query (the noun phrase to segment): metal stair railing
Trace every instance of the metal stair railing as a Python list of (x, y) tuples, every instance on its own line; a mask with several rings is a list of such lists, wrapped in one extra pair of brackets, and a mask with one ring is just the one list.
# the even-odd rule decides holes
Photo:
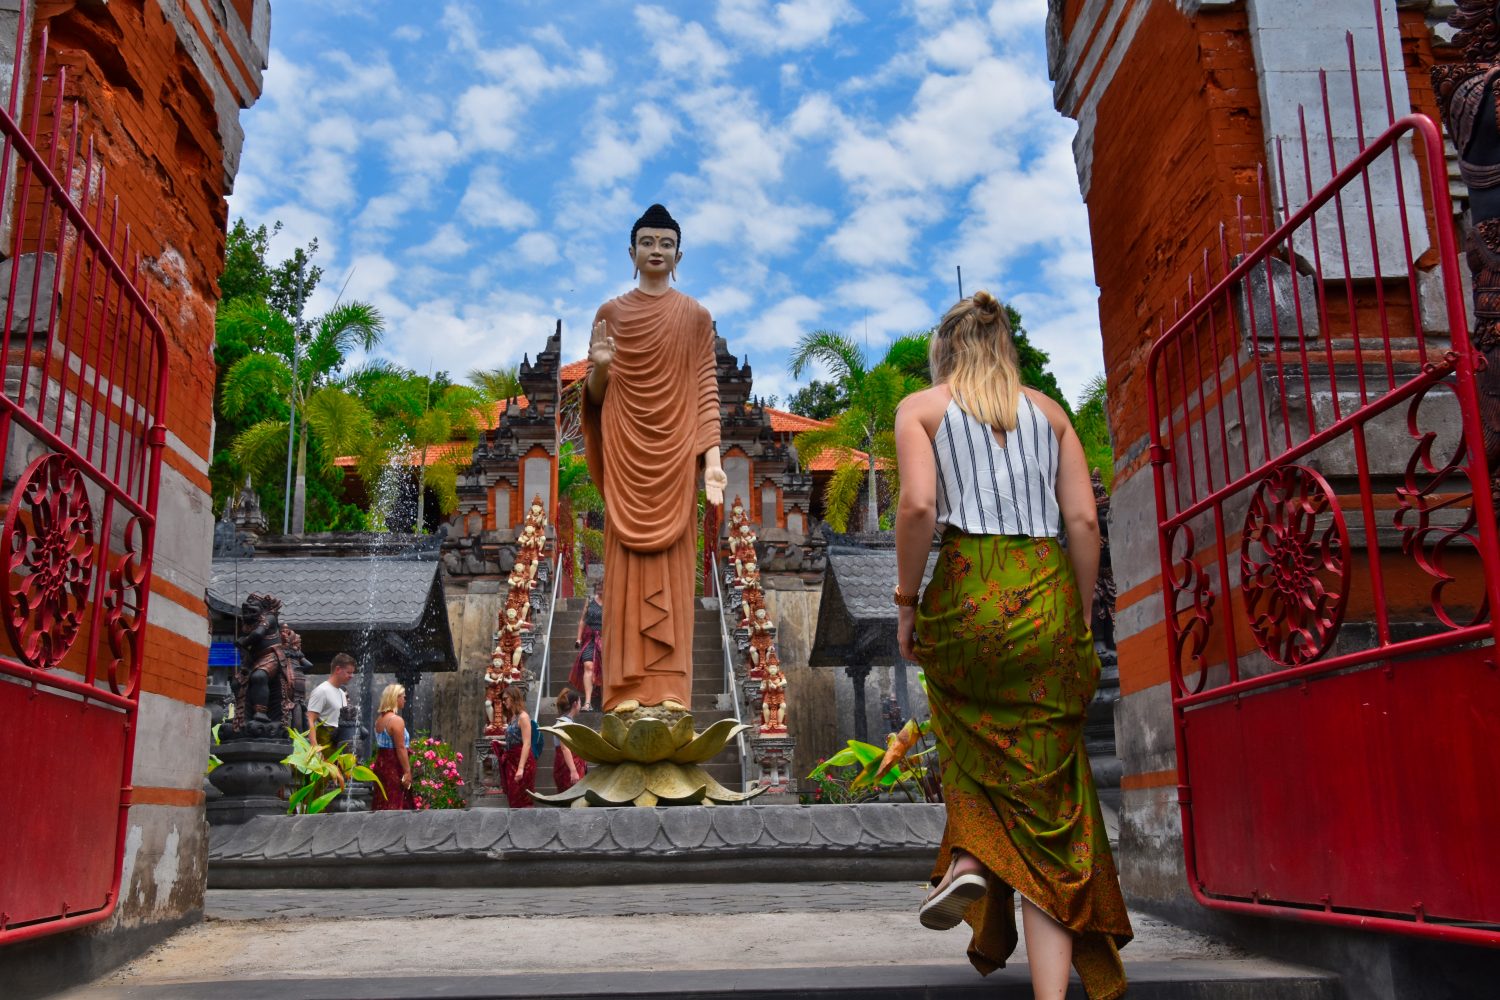
[[(725, 616), (724, 589), (719, 573), (716, 554), (711, 552), (710, 556), (713, 582), (719, 604), (718, 613), (721, 635), (721, 648), (724, 666), (725, 692), (730, 701), (736, 722), (744, 724), (733, 664), (734, 641), (728, 629)], [(748, 742), (743, 731), (736, 736), (739, 754), (740, 772), (740, 791), (747, 791), (749, 786), (749, 753)]]
[(536, 672), (536, 696), (531, 717), (534, 726), (538, 721), (541, 702), (547, 686), (547, 680), (550, 669), (550, 643), (561, 573), (561, 554), (559, 553), (553, 564), (551, 595), (549, 600), (546, 627), (542, 634), (543, 638), (541, 666)]

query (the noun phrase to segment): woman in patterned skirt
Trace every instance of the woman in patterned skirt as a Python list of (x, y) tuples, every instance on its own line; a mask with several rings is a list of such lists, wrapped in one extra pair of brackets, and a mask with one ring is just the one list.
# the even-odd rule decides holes
[(372, 769), (380, 780), (373, 793), (371, 809), (375, 811), (413, 809), (412, 777), (409, 753), (410, 734), (400, 713), (406, 703), (406, 691), (402, 684), (390, 684), (383, 689), (378, 705), (375, 727), (377, 752)]
[(583, 711), (595, 711), (594, 692), (597, 687), (601, 691), (602, 702), (602, 659), (601, 636), (603, 612), (601, 586), (595, 586), (579, 622), (575, 645), (578, 650), (568, 683), (573, 689), (583, 691)]
[[(1012, 892), (1018, 892), (1035, 997), (1062, 1000), (1072, 963), (1092, 1000), (1122, 996), (1127, 985), (1117, 949), (1133, 937), (1084, 747), (1083, 724), (1100, 669), (1088, 626), (1100, 547), (1096, 508), (1082, 446), (1062, 408), (1043, 394), (1020, 385), (1018, 360), (1001, 304), (983, 290), (952, 307), (931, 338), (932, 386), (903, 400), (895, 424), (901, 493), (896, 522), (898, 632), (902, 655), (923, 666), (939, 745), (947, 823), (929, 895), (919, 911), (924, 926), (947, 930), (966, 918), (974, 930), (968, 955), (982, 974), (1003, 966), (1017, 944)], [(944, 532), (932, 579), (917, 598), (936, 525)]]
[(533, 752), (532, 728), (535, 724), (526, 710), (522, 689), (517, 685), (509, 685), (502, 694), (502, 705), (506, 719), (503, 749), (496, 742), (500, 773), (509, 808), (532, 808), (535, 804), (531, 794), (535, 790), (537, 761)]

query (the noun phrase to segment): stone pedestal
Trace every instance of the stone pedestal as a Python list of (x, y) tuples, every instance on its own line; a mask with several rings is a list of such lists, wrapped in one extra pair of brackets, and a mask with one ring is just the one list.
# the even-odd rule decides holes
[(502, 734), (486, 735), (482, 733), (474, 742), (469, 760), (471, 768), (470, 786), (473, 790), (472, 805), (481, 806), (491, 796), (498, 801), (503, 801), (503, 789), (498, 766), (492, 747), (492, 741), (504, 739)]
[(792, 769), (796, 740), (786, 733), (762, 733), (757, 731), (750, 737), (750, 752), (752, 760), (758, 771), (757, 783), (773, 794), (796, 795), (796, 779)]
[(291, 768), (280, 762), (293, 751), (289, 739), (244, 739), (222, 743), (215, 750), (222, 763), (209, 774), (210, 783), (223, 795), (206, 803), (207, 818), (211, 824), (238, 824), (256, 816), (285, 814), (287, 807), (287, 799), (294, 784)]

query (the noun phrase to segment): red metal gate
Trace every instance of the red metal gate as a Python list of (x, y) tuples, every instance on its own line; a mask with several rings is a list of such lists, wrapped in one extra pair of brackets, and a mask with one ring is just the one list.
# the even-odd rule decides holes
[[(1305, 198), (1303, 208), (1275, 216), (1264, 176), (1257, 221), (1241, 210), (1239, 237), (1259, 223), (1261, 243), (1232, 252), (1225, 232), (1189, 284), (1185, 310), (1154, 345), (1148, 362), (1151, 441), (1187, 875), (1197, 900), (1218, 909), (1500, 945), (1500, 872), (1492, 853), (1500, 802), (1492, 784), (1500, 769), (1500, 685), (1493, 608), (1500, 604), (1500, 551), (1476, 404), (1476, 354), (1470, 346), (1441, 135), (1431, 119), (1411, 114), (1368, 143), (1358, 120), (1360, 154), (1314, 192), (1305, 117), (1301, 168), (1289, 174), (1280, 147), (1274, 164), (1282, 207)], [(1371, 191), (1395, 187), (1397, 208), (1383, 211)], [(1426, 216), (1403, 211), (1408, 191), (1422, 193)], [(1361, 107), (1350, 40), (1355, 115)], [(1332, 136), (1324, 79), (1323, 125)]]
[(145, 293), (138, 254), (129, 272), (119, 262), (132, 259), (130, 230), (104, 196), (104, 170), (91, 145), (80, 149), (78, 105), (66, 99), (66, 70), (47, 76), (47, 34), (36, 40), (23, 129), (17, 109), (30, 18), (23, 6), (10, 101), (1, 115), (0, 202), (7, 260), (0, 262), (0, 291), (6, 295), (0, 361), (5, 380), (0, 412), (0, 459), (3, 463), (0, 604), (0, 760), (6, 761), (6, 810), (0, 824), (0, 945), (107, 918), (118, 902), (125, 840), (164, 425), (167, 341)]

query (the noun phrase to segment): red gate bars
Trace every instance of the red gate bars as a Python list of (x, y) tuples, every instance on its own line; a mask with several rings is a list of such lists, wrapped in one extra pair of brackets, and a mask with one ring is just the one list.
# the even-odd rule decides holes
[(0, 287), (6, 294), (0, 349), (5, 391), (0, 399), (0, 454), (3, 458), (0, 611), (6, 638), (0, 659), (0, 753), (7, 762), (8, 799), (16, 804), (0, 828), (0, 945), (101, 921), (113, 912), (120, 895), (163, 443), (167, 352), (165, 333), (146, 295), (141, 259), (116, 201), (104, 198), (105, 172), (91, 140), (80, 149), (79, 104), (66, 98), (67, 68), (47, 76), (47, 32), (38, 37), (29, 85), (29, 119), (23, 128), (18, 110), (30, 13), (22, 3), (9, 105), (0, 114), (0, 231), (8, 224), (8, 260), (0, 264)]
[[(1189, 282), (1185, 308), (1153, 345), (1147, 362), (1150, 437), (1186, 871), (1196, 900), (1217, 909), (1500, 946), (1500, 875), (1489, 848), (1500, 821), (1500, 798), (1488, 793), (1500, 751), (1485, 735), (1500, 711), (1494, 608), (1500, 607), (1500, 550), (1476, 402), (1476, 354), (1470, 345), (1441, 134), (1425, 115), (1395, 116), (1377, 3), (1388, 127), (1367, 144), (1352, 35), (1348, 44), (1359, 152), (1339, 167), (1324, 73), (1322, 114), (1331, 178), (1314, 190), (1306, 115), (1301, 115), (1301, 170), (1289, 175), (1281, 143), (1274, 147), (1280, 224), (1263, 170), (1257, 221), (1239, 205), (1237, 255), (1224, 226)], [(1421, 305), (1438, 286), (1447, 336)], [(1424, 195), (1427, 219), (1408, 217), (1407, 186)], [(1437, 262), (1413, 248), (1414, 227), (1432, 242)], [(1416, 140), (1417, 178), (1402, 161), (1408, 138)], [(1395, 191), (1395, 212), (1377, 207), (1377, 192)], [(1251, 248), (1245, 233), (1256, 221), (1264, 237)], [(1398, 228), (1400, 259), (1390, 258)]]

